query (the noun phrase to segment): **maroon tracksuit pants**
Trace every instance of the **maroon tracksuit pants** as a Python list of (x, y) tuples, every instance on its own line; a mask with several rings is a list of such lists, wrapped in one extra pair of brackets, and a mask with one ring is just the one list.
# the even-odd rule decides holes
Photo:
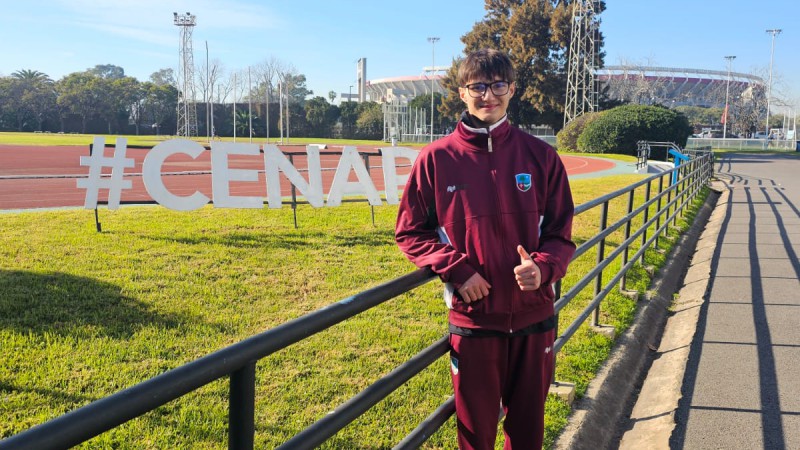
[(458, 442), (460, 450), (477, 449), (493, 450), (496, 438), (500, 406), (506, 415), (503, 424), (506, 450), (541, 449), (544, 431), (544, 406), (552, 376), (554, 330), (544, 332), (512, 337), (466, 337), (450, 334), (451, 356), (451, 373), (454, 390), (458, 429)]

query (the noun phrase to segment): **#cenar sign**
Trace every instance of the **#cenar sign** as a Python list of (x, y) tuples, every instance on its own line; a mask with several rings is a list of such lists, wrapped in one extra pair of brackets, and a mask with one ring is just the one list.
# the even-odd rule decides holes
[[(306, 180), (276, 145), (266, 144), (263, 149), (264, 170), (266, 177), (267, 203), (270, 208), (282, 208), (282, 195), (280, 187), (281, 172), (308, 202), (314, 207), (339, 206), (344, 195), (365, 195), (371, 205), (381, 205), (382, 201), (363, 161), (355, 147), (347, 146), (343, 148), (330, 190), (324, 200), (319, 148), (315, 145), (307, 145), (308, 176)], [(94, 137), (93, 149), (102, 149), (80, 159), (80, 165), (89, 167), (89, 177), (77, 180), (77, 187), (86, 189), (85, 209), (96, 209), (99, 189), (108, 189), (108, 209), (118, 209), (122, 191), (132, 187), (132, 182), (123, 178), (125, 168), (134, 168), (134, 159), (126, 157), (127, 139), (117, 138), (113, 157), (104, 156), (105, 138)], [(184, 139), (175, 139), (159, 143), (148, 152), (144, 160), (141, 175), (148, 194), (159, 204), (171, 209), (185, 211), (199, 209), (212, 200), (198, 190), (187, 196), (179, 196), (169, 191), (163, 182), (161, 169), (166, 159), (175, 154), (185, 154), (195, 159), (206, 150), (200, 143)], [(258, 144), (247, 143), (213, 142), (211, 146), (211, 166), (213, 203), (215, 207), (230, 208), (263, 208), (263, 196), (232, 196), (229, 188), (232, 181), (257, 182), (259, 169), (231, 169), (228, 164), (230, 155), (259, 155), (260, 151)], [(413, 163), (419, 153), (415, 150), (403, 147), (383, 147), (381, 155), (386, 202), (397, 205), (400, 189), (406, 182), (408, 175), (397, 175), (397, 158)], [(104, 167), (112, 168), (110, 177), (101, 174)], [(358, 182), (347, 181), (351, 172), (355, 172)]]

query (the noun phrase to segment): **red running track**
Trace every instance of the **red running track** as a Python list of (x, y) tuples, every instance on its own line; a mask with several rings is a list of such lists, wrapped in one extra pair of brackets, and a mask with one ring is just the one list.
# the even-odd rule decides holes
[[(89, 155), (88, 146), (34, 146), (0, 145), (0, 210), (8, 210), (65, 207), (83, 207), (87, 191), (77, 187), (77, 180), (88, 175), (88, 167), (80, 166), (80, 157)], [(253, 156), (236, 155), (229, 159), (230, 168), (261, 169), (258, 182), (231, 182), (231, 195), (242, 196), (266, 196), (266, 190), (263, 155)], [(132, 181), (132, 188), (122, 191), (121, 202), (153, 202), (144, 186), (141, 176), (129, 174), (141, 174), (143, 161), (149, 149), (139, 149), (127, 148), (126, 157), (135, 159), (135, 167), (126, 169), (125, 176)], [(199, 191), (211, 198), (211, 175), (206, 173), (162, 176), (165, 185), (174, 195), (185, 196)], [(162, 167), (162, 173), (175, 172), (211, 172), (210, 152), (204, 152), (196, 159), (191, 159), (188, 155), (178, 154), (169, 157)], [(615, 162), (592, 158), (560, 155), (569, 175), (588, 173), (606, 170), (615, 167)], [(384, 190), (381, 160), (376, 147), (358, 147), (359, 152), (371, 154), (368, 158), (372, 180), (379, 191)], [(339, 156), (323, 154), (321, 158), (323, 191), (327, 194), (333, 179)], [(305, 146), (278, 146), (284, 153), (302, 153), (294, 157), (293, 165), (301, 171), (307, 167)], [(290, 183), (282, 176), (281, 189), (284, 196), (290, 195)], [(397, 170), (399, 175), (408, 173), (410, 167), (401, 165)], [(341, 152), (341, 147), (330, 147), (321, 153)], [(106, 190), (101, 190), (98, 198), (102, 202), (107, 200)], [(105, 147), (106, 156), (113, 155), (113, 147)], [(351, 172), (349, 181), (357, 181), (355, 174)], [(107, 168), (103, 173), (111, 174)]]

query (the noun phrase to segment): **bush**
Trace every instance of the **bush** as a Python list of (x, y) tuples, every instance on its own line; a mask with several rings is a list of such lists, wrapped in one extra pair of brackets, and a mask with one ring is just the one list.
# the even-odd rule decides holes
[(561, 130), (556, 134), (556, 146), (559, 151), (577, 151), (578, 149), (577, 141), (587, 125), (595, 120), (605, 112), (590, 112), (581, 115), (571, 121)]
[(577, 140), (578, 151), (593, 153), (614, 153), (630, 155), (636, 155), (637, 141), (644, 140), (666, 142), (672, 142), (684, 148), (692, 130), (684, 114), (659, 106), (633, 105), (623, 105), (607, 111), (599, 118), (586, 125), (584, 130)]

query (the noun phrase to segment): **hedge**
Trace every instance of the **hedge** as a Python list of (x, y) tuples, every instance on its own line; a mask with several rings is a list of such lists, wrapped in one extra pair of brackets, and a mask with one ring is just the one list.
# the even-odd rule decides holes
[(684, 115), (676, 111), (659, 106), (635, 105), (623, 105), (607, 111), (597, 119), (587, 124), (577, 141), (578, 150), (582, 152), (595, 153), (613, 153), (631, 155), (636, 155), (637, 141), (643, 140), (667, 142), (672, 142), (684, 148), (688, 138), (692, 134), (692, 129)]
[(578, 149), (577, 141), (587, 125), (595, 120), (605, 112), (589, 112), (581, 115), (571, 121), (561, 130), (556, 134), (556, 146), (559, 151), (577, 151)]

